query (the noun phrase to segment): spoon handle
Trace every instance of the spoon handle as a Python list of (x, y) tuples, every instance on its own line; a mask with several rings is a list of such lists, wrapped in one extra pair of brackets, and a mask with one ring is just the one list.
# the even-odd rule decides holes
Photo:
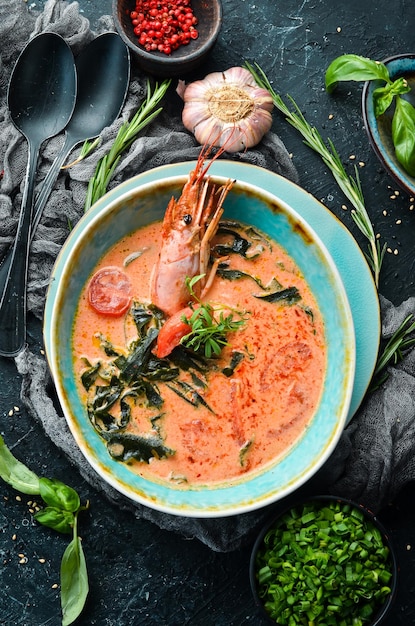
[(10, 357), (16, 356), (24, 347), (26, 336), (26, 292), (29, 244), (34, 195), (34, 187), (36, 167), (40, 149), (40, 145), (34, 145), (29, 141), (28, 165), (20, 215), (15, 240), (12, 248), (9, 269), (6, 279), (5, 286), (0, 299), (0, 355)]
[[(68, 155), (77, 144), (80, 141), (75, 141), (65, 132), (65, 139), (61, 149), (55, 158), (42, 183), (35, 201), (33, 211), (31, 231), (31, 241), (39, 223), (45, 206), (58, 176), (60, 170)], [(1, 278), (0, 280), (0, 293), (1, 291)]]
[[(71, 150), (76, 146), (79, 141), (75, 141), (66, 135), (64, 143), (61, 150), (55, 158), (51, 166), (42, 183), (34, 204), (30, 233), (30, 241), (32, 241), (36, 229), (40, 221), (45, 206), (57, 177), (60, 169)], [(13, 246), (10, 246), (3, 257), (0, 263), (0, 294), (3, 294), (7, 283), (13, 252)]]

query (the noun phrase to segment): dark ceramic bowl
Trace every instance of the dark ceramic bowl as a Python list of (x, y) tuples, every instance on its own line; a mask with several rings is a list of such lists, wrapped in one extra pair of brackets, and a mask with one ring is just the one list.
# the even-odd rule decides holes
[[(372, 614), (365, 622), (365, 626), (380, 626), (392, 605), (395, 597), (397, 585), (398, 569), (395, 552), (387, 531), (375, 515), (362, 506), (349, 500), (332, 496), (321, 495), (313, 497), (307, 497), (302, 501), (295, 502), (283, 509), (266, 524), (255, 541), (250, 560), (250, 582), (255, 602), (262, 614), (266, 623), (275, 626), (290, 623), (281, 618), (279, 621), (271, 617), (265, 608), (263, 599), (260, 594), (260, 585), (258, 581), (258, 571), (264, 565), (260, 558), (258, 561), (258, 555), (265, 545), (264, 540), (268, 532), (280, 524), (285, 515), (293, 511), (301, 511), (305, 505), (310, 505), (315, 509), (319, 509), (330, 504), (349, 507), (348, 511), (354, 510), (362, 520), (374, 526), (379, 530), (382, 540), (382, 544), (389, 549), (388, 568), (392, 575), (387, 585), (390, 589), (390, 593), (376, 605)], [(322, 614), (319, 621), (315, 618), (316, 626), (322, 619), (325, 624), (328, 615)], [(336, 624), (341, 622), (342, 615), (340, 610), (336, 615)], [(290, 559), (287, 552), (284, 560), (289, 563)], [(300, 599), (306, 599), (304, 589)], [(285, 576), (289, 576), (288, 569), (284, 569)], [(340, 581), (340, 574), (336, 574), (336, 580)], [(267, 581), (267, 584), (271, 584), (273, 579)], [(324, 546), (318, 549), (324, 552)], [(364, 558), (358, 558), (363, 564)], [(297, 564), (296, 573), (300, 569)], [(279, 570), (272, 575), (277, 576)], [(279, 584), (278, 591), (283, 587)], [(318, 561), (311, 561), (312, 565)], [(302, 566), (301, 573), (305, 573)], [(297, 546), (300, 540), (296, 539)], [(295, 605), (299, 604), (297, 599)], [(308, 623), (307, 619), (304, 623)]]
[[(392, 139), (392, 129), (393, 106), (389, 108), (383, 115), (376, 119), (373, 104), (373, 93), (376, 88), (383, 85), (383, 81), (370, 81), (364, 84), (362, 96), (362, 110), (365, 127), (371, 144), (376, 154), (384, 167), (400, 187), (412, 196), (415, 196), (415, 178), (409, 175), (398, 161), (396, 157)], [(389, 70), (390, 77), (394, 80), (400, 77), (405, 77), (412, 91), (404, 96), (415, 106), (415, 53), (410, 54), (404, 54), (387, 58), (383, 62)]]
[(113, 16), (116, 29), (132, 53), (132, 57), (144, 72), (164, 78), (175, 77), (181, 77), (196, 68), (207, 56), (216, 42), (222, 23), (222, 7), (221, 0), (193, 0), (191, 5), (194, 13), (198, 20), (197, 28), (199, 35), (197, 39), (193, 40), (187, 45), (183, 45), (169, 55), (159, 51), (148, 52), (138, 43), (138, 39), (134, 32), (130, 17), (131, 11), (135, 10), (135, 0), (113, 0)]

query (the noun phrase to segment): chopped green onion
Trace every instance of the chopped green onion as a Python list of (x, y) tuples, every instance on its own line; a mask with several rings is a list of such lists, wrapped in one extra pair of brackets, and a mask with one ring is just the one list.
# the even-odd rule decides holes
[(281, 626), (330, 626), (353, 625), (363, 626), (369, 622), (391, 594), (392, 560), (389, 548), (379, 530), (372, 521), (363, 511), (340, 500), (336, 501), (314, 500), (301, 507), (294, 507), (280, 518), (276, 524), (268, 530), (256, 555), (256, 576), (258, 593), (269, 616)]

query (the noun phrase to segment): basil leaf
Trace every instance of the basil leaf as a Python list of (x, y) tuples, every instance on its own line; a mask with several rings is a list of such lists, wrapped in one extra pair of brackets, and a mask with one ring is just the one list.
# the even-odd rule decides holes
[(28, 468), (24, 464), (17, 460), (7, 447), (2, 437), (0, 435), (0, 477), (7, 483), (17, 490), (24, 494), (37, 495), (40, 493), (39, 480), (38, 476)]
[(380, 87), (374, 90), (373, 95), (373, 100), (375, 116), (377, 118), (387, 110), (392, 103), (395, 96), (409, 92), (410, 88), (405, 78), (399, 78), (392, 83), (388, 84), (383, 87)]
[(400, 97), (396, 97), (396, 107), (392, 122), (392, 137), (395, 149), (396, 158), (411, 176), (415, 176), (415, 108), (406, 100)]
[(379, 79), (386, 82), (390, 82), (389, 72), (385, 65), (367, 58), (352, 54), (346, 54), (337, 58), (331, 63), (326, 71), (325, 82), (327, 91), (330, 93), (334, 90), (338, 82), (343, 81), (363, 81)]
[(80, 614), (85, 604), (89, 589), (88, 577), (85, 558), (79, 537), (75, 536), (66, 549), (62, 558), (60, 574), (61, 582), (61, 603), (63, 616), (62, 621), (62, 626), (68, 626), (73, 623)]
[(45, 478), (41, 477), (39, 481), (40, 490), (40, 494), (43, 500), (50, 506), (65, 511), (74, 512), (78, 510), (80, 506), (80, 500), (79, 496), (75, 490), (58, 480)]
[(74, 516), (72, 512), (67, 511), (54, 507), (49, 506), (35, 513), (34, 517), (38, 523), (62, 533), (71, 533), (74, 525)]

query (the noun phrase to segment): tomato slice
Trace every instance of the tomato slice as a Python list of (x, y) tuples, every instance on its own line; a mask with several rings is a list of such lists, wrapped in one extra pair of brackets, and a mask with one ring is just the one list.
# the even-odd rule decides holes
[(132, 296), (132, 286), (129, 277), (121, 270), (115, 266), (108, 266), (96, 272), (90, 281), (88, 291), (89, 303), (98, 313), (111, 316), (120, 316), (126, 312), (129, 308)]

